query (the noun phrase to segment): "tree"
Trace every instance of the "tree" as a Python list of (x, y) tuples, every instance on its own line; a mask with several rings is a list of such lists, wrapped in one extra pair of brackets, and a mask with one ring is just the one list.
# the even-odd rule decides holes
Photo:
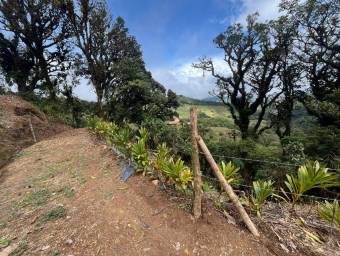
[(128, 69), (132, 69), (139, 65), (143, 65), (142, 56), (139, 45), (134, 37), (129, 35), (123, 19), (118, 17), (112, 26), (111, 17), (107, 10), (106, 2), (99, 0), (84, 0), (78, 1), (76, 6), (71, 2), (68, 3), (68, 16), (72, 27), (72, 31), (75, 37), (75, 45), (80, 49), (83, 59), (81, 70), (83, 75), (88, 76), (94, 87), (97, 97), (97, 106), (99, 115), (103, 115), (103, 100), (108, 97), (107, 93), (113, 95), (126, 76)]
[(274, 128), (276, 133), (280, 139), (281, 143), (284, 138), (291, 135), (291, 126), (292, 118), (297, 91), (301, 86), (299, 82), (302, 70), (298, 61), (294, 53), (294, 43), (298, 34), (297, 26), (295, 22), (291, 22), (288, 16), (282, 16), (271, 23), (275, 27), (276, 35), (275, 35), (281, 48), (281, 57), (279, 63), (279, 68), (278, 77), (280, 85), (282, 89), (282, 94), (272, 106), (272, 110), (269, 115), (271, 123)]
[[(223, 49), (225, 57), (224, 59), (230, 72), (227, 76), (219, 74), (215, 70), (214, 65), (211, 59), (201, 59), (200, 63), (193, 66), (210, 72), (216, 79), (216, 89), (214, 93), (229, 109), (236, 125), (240, 128), (242, 139), (247, 139), (248, 137), (257, 138), (260, 134), (272, 126), (261, 126), (268, 107), (272, 105), (282, 92), (277, 86), (277, 80), (278, 68), (281, 57), (281, 48), (273, 34), (273, 27), (268, 24), (256, 22), (257, 14), (247, 17), (247, 27), (245, 28), (239, 23), (229, 26), (225, 32), (217, 36), (214, 41), (218, 48)], [(257, 115), (255, 125), (250, 127), (250, 117)]]
[(301, 91), (299, 97), (310, 114), (316, 116), (321, 126), (325, 126), (334, 125), (340, 128), (340, 104), (339, 100), (340, 88), (340, 26), (339, 14), (340, 10), (340, 5), (338, 0), (309, 0), (305, 1), (296, 0), (292, 1), (282, 1), (281, 8), (288, 13), (289, 19), (294, 21), (298, 24), (300, 33), (295, 46), (295, 50), (300, 64), (303, 68), (304, 78), (308, 85), (307, 92)]
[(19, 44), (19, 40), (17, 36), (12, 39), (6, 39), (4, 35), (0, 32), (0, 63), (1, 69), (6, 79), (9, 84), (17, 83), (18, 91), (19, 93), (32, 92), (36, 89), (37, 77), (38, 77), (33, 70), (35, 66), (35, 59), (33, 55), (25, 48)]
[(58, 90), (57, 86), (58, 82), (58, 72), (65, 70), (67, 67), (66, 56), (70, 52), (66, 41), (67, 35), (67, 30), (65, 20), (65, 2), (61, 0), (2, 0), (0, 3), (0, 18), (1, 30), (6, 31), (6, 35), (10, 36), (14, 36), (14, 40), (20, 40), (25, 46), (30, 55), (36, 59), (36, 66), (35, 71), (39, 76), (41, 83), (40, 89), (47, 90), (51, 98), (55, 98)]

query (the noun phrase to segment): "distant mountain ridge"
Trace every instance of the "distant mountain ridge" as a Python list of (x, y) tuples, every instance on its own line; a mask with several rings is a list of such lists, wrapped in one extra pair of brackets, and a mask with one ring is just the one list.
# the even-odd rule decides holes
[(222, 105), (221, 101), (220, 103), (217, 97), (209, 97), (202, 99), (197, 99), (181, 95), (178, 95), (178, 100), (181, 105), (187, 104), (192, 105)]

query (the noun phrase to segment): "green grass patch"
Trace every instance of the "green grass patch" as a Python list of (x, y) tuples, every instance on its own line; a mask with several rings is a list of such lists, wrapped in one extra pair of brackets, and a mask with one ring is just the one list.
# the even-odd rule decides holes
[(41, 189), (43, 190), (39, 190), (31, 192), (25, 196), (21, 202), (19, 202), (19, 206), (21, 207), (32, 206), (36, 207), (44, 205), (48, 202), (48, 200), (51, 195), (50, 191), (47, 189)]
[(62, 190), (65, 197), (69, 198), (74, 197), (76, 193), (74, 189), (73, 189), (69, 186), (65, 186)]
[(57, 219), (62, 218), (66, 216), (66, 209), (62, 206), (58, 206), (48, 211), (42, 215), (41, 214), (40, 220), (43, 222), (52, 221)]
[(10, 245), (11, 241), (8, 237), (3, 237), (1, 238), (0, 239), (0, 248), (4, 248)]

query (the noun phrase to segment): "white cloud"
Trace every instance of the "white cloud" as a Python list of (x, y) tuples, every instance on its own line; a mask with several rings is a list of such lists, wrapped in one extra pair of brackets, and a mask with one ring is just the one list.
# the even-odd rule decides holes
[[(154, 78), (161, 83), (167, 88), (172, 90), (179, 94), (196, 98), (204, 98), (209, 96), (209, 92), (211, 92), (215, 85), (215, 79), (207, 72), (203, 72), (202, 70), (192, 67), (192, 63), (199, 61), (195, 59), (193, 60), (189, 60), (179, 65), (175, 65), (172, 67), (157, 68), (151, 70)], [(223, 73), (227, 73), (226, 64), (221, 56), (216, 56), (212, 58), (217, 72)]]
[(248, 15), (258, 12), (260, 14), (259, 21), (264, 21), (274, 19), (278, 17), (279, 15), (279, 8), (278, 6), (281, 1), (282, 0), (242, 0), (239, 2), (241, 5), (240, 10), (242, 10), (237, 16), (232, 18), (228, 17), (227, 17), (220, 22), (223, 23), (227, 23), (228, 21), (231, 23), (235, 22), (239, 22), (242, 24), (244, 24)]
[(97, 98), (92, 85), (90, 84), (88, 79), (81, 78), (80, 81), (79, 85), (76, 87), (75, 88), (75, 95), (81, 99), (87, 100), (90, 101), (96, 101)]

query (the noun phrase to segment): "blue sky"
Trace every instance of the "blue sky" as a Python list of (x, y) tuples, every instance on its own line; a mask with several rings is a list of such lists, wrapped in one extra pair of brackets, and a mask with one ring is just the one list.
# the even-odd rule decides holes
[[(203, 76), (202, 71), (196, 70), (191, 67), (192, 63), (197, 61), (198, 57), (207, 56), (212, 57), (221, 72), (225, 71), (222, 52), (213, 45), (212, 40), (229, 25), (235, 22), (243, 22), (249, 13), (260, 12), (262, 20), (274, 18), (278, 15), (278, 7), (279, 0), (108, 0), (108, 4), (113, 17), (122, 16), (125, 20), (131, 34), (135, 36), (141, 45), (147, 69), (151, 71), (155, 79), (162, 83), (165, 87), (173, 90), (177, 93), (197, 98), (203, 98), (208, 96), (214, 85), (212, 78), (207, 75)], [(90, 87), (83, 84), (76, 92), (83, 98), (95, 100), (95, 95), (88, 92)]]

